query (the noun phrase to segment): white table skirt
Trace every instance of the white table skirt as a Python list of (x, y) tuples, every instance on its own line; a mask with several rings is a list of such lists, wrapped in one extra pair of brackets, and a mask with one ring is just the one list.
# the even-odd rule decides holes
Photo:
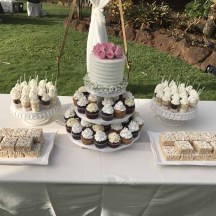
[[(196, 119), (177, 127), (169, 127), (157, 118), (150, 108), (150, 100), (136, 100), (136, 106), (144, 118), (145, 122), (144, 130), (138, 142), (124, 150), (106, 154), (83, 149), (71, 143), (66, 134), (64, 126), (63, 113), (67, 109), (71, 102), (71, 97), (60, 97), (62, 104), (62, 112), (53, 118), (51, 122), (43, 127), (44, 130), (49, 129), (58, 129), (58, 133), (55, 140), (54, 148), (51, 154), (48, 166), (13, 166), (1, 165), (0, 180), (0, 215), (28, 215), (28, 209), (21, 200), (29, 199), (29, 194), (35, 194), (35, 200), (42, 200), (41, 204), (30, 205), (35, 212), (41, 212), (36, 215), (62, 215), (66, 216), (73, 215), (132, 216), (141, 215), (145, 216), (172, 215), (193, 215), (197, 216), (208, 215), (208, 216), (215, 215), (216, 203), (214, 196), (216, 189), (216, 167), (172, 166), (159, 166), (155, 164), (146, 131), (149, 130), (158, 132), (168, 130), (199, 130), (216, 131), (216, 117), (214, 114), (216, 106), (216, 102), (207, 101), (199, 103), (199, 113)], [(26, 127), (23, 121), (12, 116), (9, 111), (10, 101), (10, 96), (1, 94), (0, 97), (1, 104), (0, 109), (0, 127)], [(5, 193), (17, 198), (12, 206), (9, 201), (1, 204), (5, 197)]]

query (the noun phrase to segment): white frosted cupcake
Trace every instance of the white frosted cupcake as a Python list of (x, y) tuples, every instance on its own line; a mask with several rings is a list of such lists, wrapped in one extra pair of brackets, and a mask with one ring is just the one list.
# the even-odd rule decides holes
[(80, 98), (77, 103), (77, 108), (78, 112), (83, 113), (81, 114), (85, 114), (85, 111), (88, 104), (88, 101), (85, 96), (81, 98)]
[(46, 88), (40, 87), (38, 90), (38, 96), (39, 100), (42, 100), (43, 95), (46, 93)]
[(113, 119), (114, 115), (114, 110), (112, 106), (108, 104), (109, 105), (105, 105), (102, 109), (101, 114), (101, 118), (106, 121), (109, 121)]
[(135, 117), (131, 120), (133, 120), (138, 123), (139, 127), (140, 131), (141, 129), (144, 125), (144, 121), (142, 117), (138, 116)]
[(158, 91), (156, 95), (155, 100), (157, 106), (161, 106), (162, 104), (162, 98), (164, 94), (163, 91)]
[(127, 128), (125, 128), (121, 130), (120, 135), (121, 139), (121, 143), (126, 144), (130, 144), (132, 142), (133, 138), (132, 132)]
[(115, 132), (111, 132), (108, 136), (108, 146), (112, 148), (116, 148), (119, 147), (121, 138), (120, 139), (120, 135)]
[(99, 113), (99, 109), (97, 104), (95, 103), (91, 103), (89, 104), (88, 104), (85, 111), (86, 117), (90, 119), (94, 119), (98, 118)]
[(178, 112), (180, 105), (180, 99), (178, 94), (177, 94), (173, 95), (173, 96), (171, 100), (171, 111), (174, 112)]
[(71, 129), (72, 137), (77, 140), (78, 140), (82, 139), (81, 138), (82, 127), (80, 123), (74, 123), (72, 126), (72, 131)]
[(127, 98), (126, 100), (125, 98), (124, 104), (126, 108), (126, 114), (130, 114), (134, 112), (135, 108), (135, 102), (133, 98)]
[(68, 133), (71, 133), (72, 128), (73, 124), (78, 123), (80, 122), (78, 120), (74, 118), (71, 118), (67, 120), (66, 125), (66, 129)]
[(32, 111), (35, 112), (39, 112), (40, 108), (40, 102), (36, 94), (35, 96), (30, 99), (31, 107)]
[(104, 131), (104, 126), (103, 125), (95, 124), (93, 126), (92, 124), (92, 129), (94, 134), (98, 131)]
[(104, 106), (109, 105), (113, 106), (114, 105), (114, 101), (110, 98), (104, 98), (102, 102), (103, 107)]
[(49, 95), (51, 104), (55, 104), (57, 101), (57, 92), (55, 90), (51, 89), (50, 88), (48, 95)]
[(76, 107), (77, 105), (77, 103), (80, 99), (85, 97), (84, 94), (78, 91), (76, 91), (73, 96), (73, 102)]
[(30, 99), (28, 95), (23, 95), (20, 100), (22, 105), (22, 109), (25, 111), (30, 111), (31, 110), (30, 105)]
[(90, 145), (93, 144), (94, 139), (93, 138), (93, 132), (90, 128), (86, 128), (86, 129), (82, 131), (81, 136), (82, 143), (86, 145)]
[(154, 97), (156, 97), (157, 93), (164, 90), (163, 89), (163, 88), (161, 84), (158, 84), (155, 88), (154, 93)]
[(84, 120), (85, 119), (81, 119), (81, 124), (83, 128), (83, 129), (90, 128), (92, 127), (92, 123), (89, 122)]
[(97, 96), (92, 94), (89, 94), (88, 99), (89, 103), (97, 103)]
[(112, 124), (111, 127), (111, 132), (115, 132), (119, 134), (120, 132), (123, 128), (122, 124), (120, 123), (116, 124)]
[(41, 98), (42, 104), (45, 109), (49, 109), (50, 107), (50, 98), (48, 94), (46, 93), (45, 93), (42, 98), (42, 100)]
[(128, 128), (131, 132), (133, 136), (133, 138), (136, 138), (138, 135), (140, 129), (139, 124), (135, 121), (133, 120), (129, 123)]
[(126, 91), (122, 96), (123, 101), (124, 100), (129, 99), (134, 99), (134, 96), (133, 95), (130, 91)]
[(126, 108), (122, 101), (120, 101), (116, 103), (114, 107), (114, 117), (117, 118), (124, 118), (126, 113)]
[(162, 98), (162, 107), (167, 110), (170, 108), (170, 99), (171, 101), (170, 95), (165, 93)]
[(105, 148), (107, 144), (107, 136), (105, 132), (101, 131), (97, 131), (94, 136), (94, 142), (96, 147), (100, 149)]
[(10, 95), (16, 108), (21, 108), (22, 107), (20, 97), (21, 99), (21, 93), (18, 91), (17, 91), (15, 87), (13, 88), (12, 89), (10, 93)]
[(180, 101), (180, 107), (179, 111), (182, 113), (183, 113), (187, 112), (189, 104), (188, 97), (183, 97)]

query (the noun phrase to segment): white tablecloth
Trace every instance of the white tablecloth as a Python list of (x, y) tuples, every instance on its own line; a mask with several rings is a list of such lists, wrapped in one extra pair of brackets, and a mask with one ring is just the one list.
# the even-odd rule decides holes
[[(215, 114), (216, 102), (207, 101), (199, 103), (199, 113), (196, 119), (190, 121), (178, 126), (170, 127), (156, 117), (150, 108), (150, 100), (146, 100), (140, 99), (136, 100), (136, 108), (141, 113), (144, 118), (145, 122), (144, 130), (138, 142), (134, 144), (129, 148), (112, 153), (101, 153), (81, 148), (71, 143), (66, 133), (64, 126), (63, 113), (70, 105), (71, 101), (71, 97), (60, 97), (62, 104), (62, 111), (53, 118), (51, 122), (43, 127), (44, 130), (49, 129), (57, 129), (58, 132), (48, 166), (13, 166), (1, 165), (0, 180), (2, 188), (10, 188), (10, 185), (15, 186), (13, 190), (17, 195), (17, 204), (21, 196), (25, 200), (27, 196), (18, 189), (23, 187), (25, 181), (29, 193), (37, 190), (37, 194), (44, 201), (40, 206), (36, 205), (31, 207), (36, 211), (43, 209), (44, 213), (39, 215), (100, 215), (106, 216), (113, 215), (123, 216), (150, 215), (191, 215), (201, 216), (205, 214), (211, 216), (216, 211), (216, 200), (212, 198), (216, 191), (216, 167), (174, 166), (159, 166), (155, 164), (151, 150), (148, 136), (146, 131), (149, 130), (158, 132), (168, 130), (199, 130), (216, 131), (216, 118)], [(9, 95), (0, 95), (1, 106), (0, 107), (0, 123), (1, 127), (26, 127), (23, 121), (12, 116), (9, 111), (10, 101)], [(18, 215), (26, 215), (21, 210), (25, 205), (16, 204), (12, 209)], [(4, 182), (7, 182), (6, 187)]]

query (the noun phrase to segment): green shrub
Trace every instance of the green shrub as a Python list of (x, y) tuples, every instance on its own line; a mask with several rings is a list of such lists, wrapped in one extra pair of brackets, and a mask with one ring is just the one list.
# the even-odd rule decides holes
[(185, 13), (190, 17), (193, 18), (200, 17), (207, 18), (210, 8), (212, 1), (210, 0), (194, 0), (190, 2), (186, 5), (185, 9)]

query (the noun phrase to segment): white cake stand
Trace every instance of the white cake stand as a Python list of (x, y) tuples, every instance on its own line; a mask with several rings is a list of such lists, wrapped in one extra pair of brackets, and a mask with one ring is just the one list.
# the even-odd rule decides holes
[(197, 107), (189, 109), (187, 112), (183, 113), (177, 112), (175, 113), (170, 110), (166, 110), (161, 107), (162, 106), (157, 106), (153, 98), (151, 101), (151, 106), (152, 110), (156, 113), (163, 122), (169, 126), (172, 126), (181, 124), (185, 122), (193, 119), (197, 116), (198, 112), (198, 108)]
[(39, 112), (25, 111), (22, 110), (22, 108), (16, 108), (14, 104), (12, 103), (10, 107), (10, 110), (11, 114), (18, 118), (23, 119), (24, 122), (29, 125), (36, 126), (42, 125), (47, 123), (53, 115), (54, 116), (61, 108), (61, 104), (58, 98), (55, 104), (51, 104), (51, 107), (48, 109), (46, 109), (42, 107)]

